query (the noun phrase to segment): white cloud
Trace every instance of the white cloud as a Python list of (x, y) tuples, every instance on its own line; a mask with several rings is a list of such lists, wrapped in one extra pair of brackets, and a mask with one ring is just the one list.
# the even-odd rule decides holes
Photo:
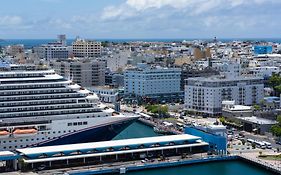
[(9, 27), (19, 25), (23, 23), (23, 21), (21, 17), (19, 16), (0, 16), (0, 27)]
[(146, 12), (151, 9), (159, 9), (167, 7), (170, 8), (188, 13), (190, 15), (198, 15), (210, 12), (218, 11), (224, 9), (230, 9), (237, 8), (241, 6), (250, 6), (259, 5), (265, 3), (269, 4), (272, 3), (281, 3), (281, 0), (126, 0), (126, 2), (121, 4), (118, 6), (109, 6), (104, 9), (102, 15), (102, 19), (126, 19)]
[(70, 23), (65, 20), (59, 19), (53, 19), (49, 20), (49, 23), (50, 27), (54, 27), (60, 29), (71, 29), (72, 27), (71, 23)]

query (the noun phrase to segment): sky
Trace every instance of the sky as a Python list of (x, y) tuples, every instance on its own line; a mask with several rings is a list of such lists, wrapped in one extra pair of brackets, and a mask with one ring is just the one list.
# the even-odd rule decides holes
[(212, 38), (216, 36), (218, 38), (281, 38), (281, 0), (2, 0), (0, 6), (0, 39), (45, 39), (54, 38), (59, 34), (66, 34), (68, 38), (74, 38), (77, 36), (90, 39), (152, 39), (165, 38), (163, 39), (175, 38)]

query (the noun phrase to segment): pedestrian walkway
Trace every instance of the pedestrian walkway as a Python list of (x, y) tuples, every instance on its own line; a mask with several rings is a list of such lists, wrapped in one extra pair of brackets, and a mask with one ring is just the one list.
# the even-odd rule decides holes
[(251, 162), (264, 167), (264, 168), (269, 169), (272, 171), (274, 171), (276, 173), (281, 174), (281, 161), (267, 160), (262, 159), (258, 158), (256, 154), (252, 153), (246, 153), (244, 154), (240, 154), (239, 157), (241, 157), (243, 159)]

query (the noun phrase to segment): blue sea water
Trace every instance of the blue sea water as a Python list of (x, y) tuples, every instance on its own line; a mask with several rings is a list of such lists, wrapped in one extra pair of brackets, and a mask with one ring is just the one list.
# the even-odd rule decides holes
[[(127, 172), (126, 175), (273, 175), (275, 174), (265, 170), (251, 164), (240, 161), (228, 161), (226, 162), (216, 162), (200, 164), (196, 164), (184, 166), (169, 168), (154, 169), (134, 172)], [(135, 122), (122, 132), (114, 138), (114, 140), (145, 137), (157, 136), (152, 127), (150, 127), (138, 122)]]
[(184, 166), (169, 168), (154, 169), (135, 172), (129, 172), (125, 174), (128, 175), (273, 175), (275, 174), (265, 170), (247, 163), (240, 161), (229, 161), (225, 162), (216, 162), (200, 164), (196, 164)]
[[(27, 49), (43, 44), (47, 44), (47, 43), (55, 41), (57, 39), (5, 39), (1, 40), (0, 38), (0, 46), (4, 46), (18, 44), (23, 44)], [(157, 41), (162, 42), (166, 42), (181, 41), (185, 40), (189, 41), (196, 40), (196, 38), (192, 39), (178, 38), (176, 39), (95, 39), (98, 41), (102, 41), (121, 42), (127, 42), (138, 41), (155, 42)], [(244, 41), (266, 41), (270, 42), (281, 43), (281, 38), (228, 38), (226, 39), (218, 39), (218, 40), (223, 42), (227, 42), (235, 40)], [(67, 44), (71, 44), (74, 40), (75, 39), (68, 39), (67, 42)], [(214, 39), (212, 39), (201, 39), (199, 40), (210, 41)]]
[(127, 139), (132, 138), (136, 138), (149, 137), (158, 136), (158, 134), (154, 132), (153, 128), (143, 124), (139, 122), (136, 122), (132, 124), (116, 136), (113, 140)]

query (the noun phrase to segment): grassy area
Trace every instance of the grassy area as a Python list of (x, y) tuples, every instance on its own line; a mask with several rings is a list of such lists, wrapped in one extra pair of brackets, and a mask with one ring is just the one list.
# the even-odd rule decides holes
[(176, 121), (178, 119), (174, 118), (166, 118), (163, 120), (168, 121)]
[(166, 115), (168, 112), (168, 106), (164, 105), (148, 105), (145, 107), (147, 111), (155, 114), (158, 113), (158, 114), (162, 114)]
[(281, 154), (277, 155), (260, 155), (259, 158), (267, 160), (272, 160), (281, 161)]

